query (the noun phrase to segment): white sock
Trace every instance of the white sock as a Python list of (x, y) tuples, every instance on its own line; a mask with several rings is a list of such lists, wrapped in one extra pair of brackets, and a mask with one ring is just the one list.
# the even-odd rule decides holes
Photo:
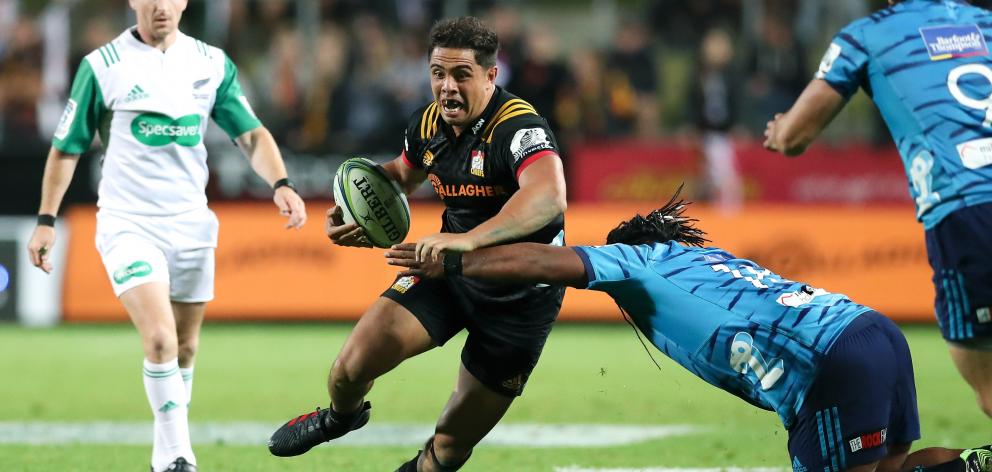
[[(191, 403), (191, 395), (193, 380), (193, 367), (187, 368), (178, 368), (184, 384), (187, 397), (187, 410)], [(163, 451), (167, 449), (162, 444), (162, 434), (160, 434), (159, 428), (155, 428), (155, 442), (153, 446), (153, 454), (156, 449)], [(187, 413), (187, 422), (188, 420), (188, 411)]]
[(145, 358), (143, 368), (143, 377), (145, 389), (154, 418), (154, 438), (152, 460), (152, 468), (157, 471), (163, 470), (178, 457), (183, 457), (190, 463), (196, 464), (190, 441), (187, 414), (188, 409), (186, 392), (176, 359), (160, 364), (152, 363)]
[(185, 386), (186, 395), (188, 400), (187, 407), (191, 404), (191, 394), (193, 385), (193, 381), (194, 367), (189, 367), (187, 368), (180, 368), (179, 370)]

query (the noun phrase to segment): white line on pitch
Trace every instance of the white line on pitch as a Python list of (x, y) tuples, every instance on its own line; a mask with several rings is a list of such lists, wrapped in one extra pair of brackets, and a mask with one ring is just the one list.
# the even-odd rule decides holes
[[(604, 447), (626, 445), (677, 436), (683, 436), (703, 432), (705, 428), (689, 425), (626, 425), (576, 424), (506, 424), (497, 426), (484, 440), (483, 444), (499, 446), (553, 448), (582, 447)], [(149, 444), (152, 434), (152, 422), (0, 422), (0, 444)], [(336, 446), (420, 446), (434, 431), (433, 424), (374, 423), (332, 442)], [(272, 432), (279, 426), (275, 423), (243, 422), (192, 422), (191, 437), (196, 444), (264, 445)]]

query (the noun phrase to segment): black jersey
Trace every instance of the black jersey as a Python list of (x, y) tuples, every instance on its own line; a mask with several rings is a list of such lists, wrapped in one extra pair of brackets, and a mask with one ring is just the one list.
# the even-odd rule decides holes
[[(425, 170), (436, 194), (446, 205), (441, 228), (443, 232), (464, 233), (496, 215), (511, 196), (519, 189), (516, 179), (526, 166), (548, 153), (558, 154), (557, 142), (547, 123), (528, 103), (497, 87), (489, 104), (472, 126), (456, 138), (452, 129), (441, 119), (438, 105), (434, 102), (416, 111), (410, 119), (406, 132), (404, 157), (409, 165)], [(564, 219), (561, 215), (543, 228), (512, 242), (529, 242), (550, 243), (563, 231)]]
[[(541, 117), (531, 105), (497, 86), (490, 102), (479, 118), (457, 138), (450, 126), (441, 119), (437, 103), (433, 102), (418, 110), (411, 116), (406, 132), (403, 157), (409, 166), (425, 170), (436, 194), (445, 204), (441, 232), (465, 233), (496, 215), (519, 188), (517, 178), (524, 168), (547, 154), (558, 154), (558, 144), (545, 119)], [(564, 216), (560, 215), (544, 227), (530, 234), (506, 243), (521, 242), (553, 243), (562, 244), (564, 239)], [(492, 284), (473, 281), (468, 283), (481, 289)]]

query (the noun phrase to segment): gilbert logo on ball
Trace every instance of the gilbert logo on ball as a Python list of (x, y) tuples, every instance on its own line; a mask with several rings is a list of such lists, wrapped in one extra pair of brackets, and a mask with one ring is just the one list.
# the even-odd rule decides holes
[(372, 161), (362, 158), (347, 159), (338, 169), (334, 181), (334, 197), (337, 205), (341, 207), (345, 223), (355, 223), (363, 229), (367, 238), (374, 246), (385, 248), (403, 241), (409, 231), (410, 223), (409, 205), (405, 195), (396, 182), (389, 178), (381, 168)]

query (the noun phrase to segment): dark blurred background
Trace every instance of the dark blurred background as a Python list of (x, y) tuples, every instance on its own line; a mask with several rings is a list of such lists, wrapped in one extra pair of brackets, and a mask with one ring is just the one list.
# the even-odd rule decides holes
[[(426, 64), (427, 31), (438, 18), (469, 14), (484, 17), (498, 32), (501, 42), (498, 83), (533, 104), (549, 121), (563, 145), (565, 163), (589, 143), (652, 143), (653, 149), (673, 149), (694, 156), (684, 179), (696, 197), (718, 200), (730, 210), (746, 199), (762, 199), (763, 192), (748, 181), (745, 147), (755, 145), (769, 117), (788, 108), (811, 77), (832, 35), (850, 21), (887, 5), (883, 0), (543, 0), (521, 1), (412, 0), (191, 0), (180, 29), (224, 49), (239, 67), (241, 83), (257, 114), (277, 139), (306, 197), (328, 196), (330, 176), (341, 159), (357, 154), (387, 160), (401, 149), (403, 129), (411, 112), (431, 99)], [(33, 213), (36, 209), (44, 159), (76, 68), (84, 55), (114, 38), (134, 21), (125, 0), (0, 0), (0, 186), (7, 198), (0, 199), (0, 213)], [(269, 196), (225, 137), (214, 126), (207, 139), (213, 176), (208, 193), (216, 200)], [(824, 143), (857, 144), (865, 154), (875, 147), (889, 148), (887, 132), (869, 101), (860, 94), (828, 130)], [(86, 155), (68, 196), (70, 202), (93, 201), (99, 160)], [(643, 159), (665, 159), (662, 154), (645, 153)], [(99, 156), (98, 142), (90, 154)]]

